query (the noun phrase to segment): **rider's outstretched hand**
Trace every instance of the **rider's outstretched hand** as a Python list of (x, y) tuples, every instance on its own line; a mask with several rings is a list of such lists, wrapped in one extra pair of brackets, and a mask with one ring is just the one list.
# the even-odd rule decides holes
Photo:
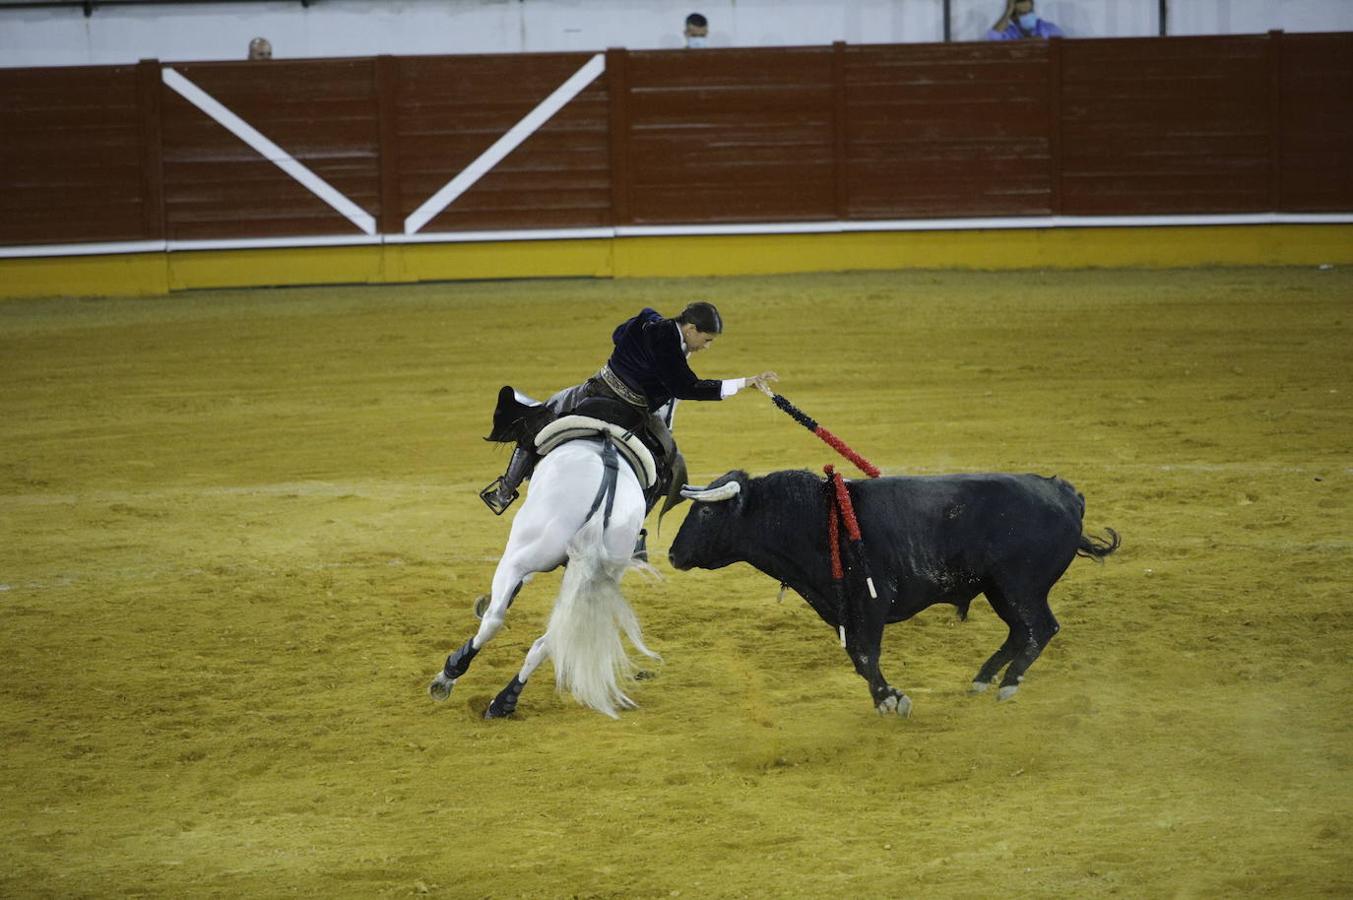
[(759, 389), (763, 389), (771, 383), (778, 381), (778, 375), (773, 371), (767, 371), (755, 376), (749, 377), (747, 380), (748, 385)]

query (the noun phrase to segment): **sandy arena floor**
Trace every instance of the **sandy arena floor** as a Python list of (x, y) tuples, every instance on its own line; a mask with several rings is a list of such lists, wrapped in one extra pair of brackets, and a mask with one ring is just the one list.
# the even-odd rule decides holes
[[(1224, 270), (1047, 274), (902, 273), (681, 281), (572, 281), (194, 293), (149, 300), (38, 300), (1, 303), (0, 648), (7, 665), (0, 686), (0, 896), (884, 897), (1305, 897), (1353, 895), (1353, 714), (1349, 714), (1353, 568), (1353, 270)], [(664, 581), (627, 578), (626, 591), (665, 665), (631, 691), (642, 707), (614, 722), (554, 694), (548, 665), (528, 685), (516, 721), (479, 718), (542, 629), (559, 576), (538, 578), (444, 706), (429, 701), (425, 684), (476, 625), (470, 603), (486, 587), (509, 528), (475, 498), (506, 458), (481, 439), (500, 383), (541, 396), (591, 374), (608, 354), (610, 327), (647, 304), (673, 314), (697, 296), (722, 308), (729, 331), (694, 367), (709, 377), (778, 369), (784, 394), (891, 474), (1005, 469), (1063, 475), (1088, 497), (1087, 529), (1116, 528), (1125, 546), (1102, 565), (1078, 560), (1051, 596), (1063, 628), (1010, 704), (965, 690), (1005, 630), (982, 599), (964, 624), (945, 606), (888, 629), (884, 669), (916, 702), (911, 720), (880, 719), (830, 632), (802, 601), (747, 567), (677, 574), (663, 557), (681, 515), (653, 542)], [(677, 430), (695, 479), (841, 461), (751, 390), (722, 404), (683, 404)]]

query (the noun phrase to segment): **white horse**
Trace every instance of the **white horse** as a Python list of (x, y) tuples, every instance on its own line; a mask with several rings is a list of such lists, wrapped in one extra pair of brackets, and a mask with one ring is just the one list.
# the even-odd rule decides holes
[(645, 566), (631, 558), (647, 510), (643, 490), (656, 477), (652, 456), (637, 439), (617, 426), (585, 416), (565, 416), (543, 429), (535, 442), (544, 455), (534, 474), (523, 506), (513, 520), (508, 543), (494, 574), (490, 601), (477, 633), (449, 656), (428, 690), (434, 700), (445, 700), (476, 654), (501, 628), (507, 611), (522, 586), (535, 575), (568, 563), (546, 632), (534, 642), (518, 675), (494, 698), (484, 717), (495, 718), (511, 715), (527, 679), (545, 658), (552, 658), (559, 690), (568, 690), (579, 702), (614, 718), (618, 709), (634, 707), (619, 683), (633, 676), (633, 666), (621, 641), (622, 632), (642, 654), (658, 658), (643, 642), (639, 621), (619, 590), (619, 582), (628, 568)]

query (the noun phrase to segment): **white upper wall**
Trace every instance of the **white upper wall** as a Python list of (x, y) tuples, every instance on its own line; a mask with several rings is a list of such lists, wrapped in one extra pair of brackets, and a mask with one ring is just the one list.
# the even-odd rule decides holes
[[(694, 0), (684, 3), (635, 0), (314, 0), (309, 7), (280, 0), (266, 3), (212, 3), (100, 6), (87, 18), (80, 7), (27, 9), (0, 6), (0, 66), (15, 67), (130, 63), (145, 58), (175, 61), (244, 59), (250, 38), (266, 36), (278, 58), (601, 50), (609, 47), (656, 49), (681, 47), (684, 17), (700, 10), (710, 21), (710, 47), (816, 45), (841, 40), (851, 43), (942, 42), (944, 0)], [(1169, 0), (1169, 34), (1353, 31), (1353, 0)], [(1038, 12), (1076, 37), (1152, 36), (1159, 33), (1158, 0), (1038, 0)], [(1003, 10), (1003, 0), (950, 0), (952, 40), (979, 40)]]

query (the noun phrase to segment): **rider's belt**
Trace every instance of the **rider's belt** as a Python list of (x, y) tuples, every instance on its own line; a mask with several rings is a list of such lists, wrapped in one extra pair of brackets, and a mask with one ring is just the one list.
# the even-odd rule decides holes
[(618, 376), (611, 370), (608, 365), (604, 365), (596, 376), (605, 384), (607, 388), (615, 394), (618, 399), (647, 411), (648, 407), (647, 398), (642, 394), (633, 390)]

